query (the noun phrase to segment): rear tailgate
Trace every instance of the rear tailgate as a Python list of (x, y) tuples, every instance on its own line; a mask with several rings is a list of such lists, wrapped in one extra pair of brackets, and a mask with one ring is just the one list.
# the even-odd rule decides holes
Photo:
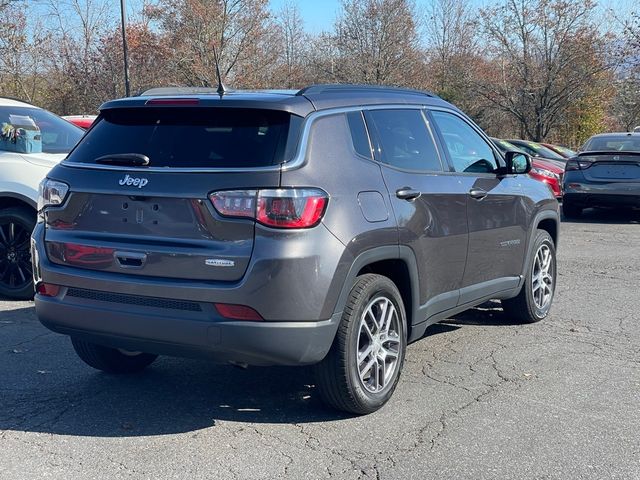
[[(142, 108), (136, 109), (119, 109), (103, 114), (69, 158), (54, 170), (48, 177), (69, 184), (70, 191), (64, 205), (46, 210), (45, 246), (51, 262), (74, 267), (144, 276), (195, 280), (236, 281), (242, 278), (250, 261), (253, 248), (255, 223), (254, 219), (223, 217), (216, 212), (209, 198), (211, 192), (225, 190), (248, 190), (279, 187), (280, 178), (279, 165), (291, 149), (288, 142), (296, 140), (290, 137), (289, 113), (242, 109), (200, 108)], [(148, 166), (120, 165), (120, 160), (101, 163), (100, 158), (131, 153), (149, 157)]]
[[(45, 243), (50, 260), (55, 263), (88, 269), (158, 277), (200, 280), (235, 281), (242, 277), (251, 258), (254, 236), (254, 220), (225, 218), (217, 214), (208, 198), (208, 193), (214, 190), (260, 185), (277, 186), (279, 179), (277, 171), (254, 174), (206, 174), (96, 171), (65, 167), (56, 170), (55, 179), (71, 184), (69, 197), (62, 208), (49, 208), (46, 217)], [(131, 186), (121, 186), (120, 181), (128, 175), (146, 179), (149, 183), (142, 189)]]

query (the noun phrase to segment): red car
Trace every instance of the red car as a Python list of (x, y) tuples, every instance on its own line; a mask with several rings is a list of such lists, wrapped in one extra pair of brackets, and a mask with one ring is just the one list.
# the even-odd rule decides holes
[(79, 127), (85, 130), (91, 126), (95, 120), (97, 116), (95, 115), (73, 115), (71, 116), (63, 116), (62, 118)]
[(564, 164), (560, 161), (548, 159), (537, 156), (532, 156), (531, 153), (508, 141), (495, 138), (491, 138), (500, 151), (504, 152), (511, 151), (520, 151), (531, 156), (532, 166), (529, 175), (533, 178), (548, 184), (557, 199), (562, 198), (562, 190), (561, 188), (564, 171)]
[(565, 169), (556, 162), (533, 157), (532, 160), (532, 168), (528, 175), (535, 179), (547, 183), (553, 192), (556, 198), (560, 199), (562, 196), (562, 180)]

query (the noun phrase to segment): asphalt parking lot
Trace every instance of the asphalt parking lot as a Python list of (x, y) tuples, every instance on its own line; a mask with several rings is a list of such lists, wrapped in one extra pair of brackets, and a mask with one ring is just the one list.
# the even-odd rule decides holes
[(516, 478), (539, 479), (640, 479), (640, 213), (587, 212), (581, 221), (562, 223), (558, 265), (558, 290), (552, 313), (546, 321), (533, 325), (512, 324), (494, 304), (468, 312), (431, 328), (423, 339), (409, 347), (402, 381), (389, 405), (369, 417), (349, 417), (324, 408), (314, 392), (313, 378), (307, 369), (263, 368), (242, 369), (192, 360), (161, 358), (143, 374), (118, 378), (93, 371), (77, 359), (67, 338), (50, 332), (37, 322), (32, 303), (0, 301), (0, 479), (182, 478), (249, 479), (295, 478), (470, 479)]

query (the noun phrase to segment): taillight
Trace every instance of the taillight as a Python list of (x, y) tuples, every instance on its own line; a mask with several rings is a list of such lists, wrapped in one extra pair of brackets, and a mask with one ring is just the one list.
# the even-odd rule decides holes
[(69, 186), (65, 183), (46, 178), (39, 184), (39, 193), (37, 205), (38, 211), (49, 206), (55, 206), (63, 203), (69, 190)]
[(256, 311), (250, 307), (242, 305), (231, 304), (215, 303), (214, 305), (217, 311), (222, 317), (235, 320), (256, 321), (262, 321), (263, 317)]
[(591, 166), (593, 162), (581, 160), (568, 160), (565, 165), (565, 171), (585, 170)]
[(322, 190), (311, 188), (284, 188), (280, 189), (246, 190), (222, 191), (210, 194), (210, 199), (219, 215), (230, 217), (245, 217), (252, 218), (264, 225), (277, 228), (311, 228), (319, 223), (326, 209), (328, 201), (328, 195)]
[(40, 283), (36, 285), (36, 291), (39, 295), (47, 297), (53, 297), (57, 296), (60, 290), (60, 286), (58, 285), (46, 283)]
[(239, 190), (237, 191), (223, 191), (210, 194), (210, 199), (218, 213), (223, 216), (232, 217), (246, 217), (255, 218), (256, 205), (257, 199), (257, 190)]
[(532, 167), (530, 171), (540, 176), (542, 176), (548, 178), (557, 180), (561, 179), (559, 175), (549, 170), (543, 168), (537, 167)]

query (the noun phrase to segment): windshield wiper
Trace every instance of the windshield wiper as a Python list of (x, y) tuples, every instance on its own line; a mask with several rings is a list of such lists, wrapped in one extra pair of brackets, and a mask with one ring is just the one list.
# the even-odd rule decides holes
[(148, 166), (150, 163), (150, 159), (146, 155), (134, 153), (124, 153), (122, 154), (112, 154), (106, 155), (99, 157), (95, 160), (96, 163), (103, 164), (127, 166)]

